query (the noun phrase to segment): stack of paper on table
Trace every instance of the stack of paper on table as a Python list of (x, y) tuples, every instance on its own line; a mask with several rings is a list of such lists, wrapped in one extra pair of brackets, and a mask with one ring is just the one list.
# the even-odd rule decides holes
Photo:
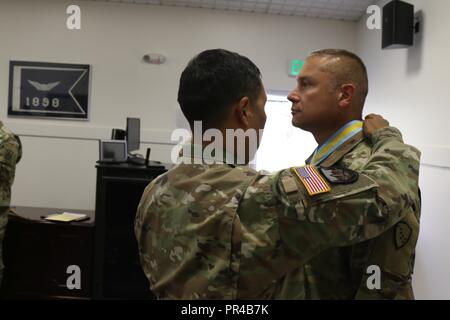
[(78, 214), (66, 212), (64, 212), (60, 214), (53, 214), (45, 217), (44, 219), (49, 221), (64, 222), (68, 222), (84, 220), (88, 218), (86, 214)]

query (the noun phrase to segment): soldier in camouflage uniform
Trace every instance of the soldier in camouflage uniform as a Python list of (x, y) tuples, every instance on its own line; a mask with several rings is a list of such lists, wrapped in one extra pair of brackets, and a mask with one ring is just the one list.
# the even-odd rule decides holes
[[(179, 164), (150, 183), (145, 190), (139, 205), (135, 221), (135, 233), (138, 241), (141, 264), (150, 282), (150, 287), (160, 299), (285, 299), (304, 298), (299, 290), (287, 290), (285, 279), (294, 269), (298, 273), (304, 263), (328, 248), (356, 244), (378, 236), (402, 219), (405, 209), (413, 205), (414, 189), (410, 187), (418, 182), (416, 172), (419, 165), (419, 156), (415, 149), (403, 143), (399, 132), (381, 118), (374, 116), (366, 125), (366, 131), (373, 146), (371, 155), (354, 182), (343, 184), (331, 183), (331, 190), (314, 196), (310, 196), (295, 167), (272, 174), (257, 172), (246, 165), (239, 165), (233, 162), (235, 150), (216, 153), (211, 162), (201, 153), (184, 154)], [(220, 49), (204, 51), (192, 60), (181, 75), (178, 100), (184, 114), (192, 126), (193, 120), (202, 120), (207, 128), (215, 127), (224, 132), (225, 128), (260, 129), (264, 127), (266, 97), (258, 69), (250, 60), (237, 54)]]
[[(288, 99), (293, 102), (293, 125), (312, 132), (319, 144), (318, 150), (305, 162), (326, 167), (335, 166), (348, 168), (362, 173), (375, 152), (373, 141), (364, 136), (360, 131), (356, 130), (345, 138), (345, 133), (338, 137), (343, 128), (348, 128), (353, 124), (357, 125), (362, 116), (364, 101), (368, 91), (368, 84), (366, 68), (360, 58), (348, 51), (327, 49), (315, 52), (307, 59), (298, 79), (298, 85), (290, 94)], [(411, 187), (414, 192), (410, 194), (411, 206), (405, 207), (400, 214), (404, 217), (391, 228), (380, 236), (365, 242), (344, 248), (332, 248), (327, 250), (308, 262), (297, 274), (292, 273), (290, 287), (297, 291), (299, 285), (303, 285), (302, 293), (308, 299), (414, 299), (411, 278), (414, 266), (415, 248), (419, 233), (420, 199), (417, 181), (411, 180)], [(380, 267), (380, 288), (369, 286), (371, 272), (367, 272), (369, 267), (374, 265)], [(418, 175), (419, 166), (404, 167), (403, 175), (413, 174)], [(320, 150), (325, 150), (320, 158)]]
[(6, 128), (0, 120), (0, 286), (2, 281), (4, 267), (2, 257), (2, 248), (7, 222), (7, 214), (9, 209), (11, 194), (11, 187), (14, 180), (16, 163), (21, 159), (21, 146), (19, 138)]

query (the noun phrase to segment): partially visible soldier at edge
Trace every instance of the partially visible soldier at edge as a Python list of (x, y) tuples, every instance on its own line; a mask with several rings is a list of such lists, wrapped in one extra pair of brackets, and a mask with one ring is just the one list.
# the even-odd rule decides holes
[[(296, 87), (287, 97), (292, 103), (293, 125), (304, 130), (311, 132), (319, 145), (313, 154), (307, 159), (306, 163), (324, 167), (335, 166), (347, 168), (361, 172), (374, 153), (372, 141), (362, 133), (362, 113), (368, 90), (368, 78), (366, 68), (362, 60), (354, 54), (344, 50), (326, 49), (314, 52), (307, 58), (299, 76)], [(305, 268), (289, 274), (291, 290), (298, 290), (302, 285), (306, 299), (414, 299), (412, 284), (412, 275), (414, 266), (415, 250), (419, 232), (420, 207), (420, 192), (417, 181), (412, 186), (414, 191), (411, 195), (411, 205), (405, 208), (402, 214), (403, 218), (385, 233), (366, 242), (343, 248), (331, 248), (309, 261)], [(378, 287), (367, 284), (374, 271), (368, 272), (369, 266), (376, 266), (380, 268), (378, 273), (379, 281)], [(405, 167), (397, 173), (418, 175), (418, 167)]]
[[(227, 149), (213, 156), (214, 164), (201, 153), (193, 153), (170, 170), (152, 181), (142, 195), (135, 221), (135, 232), (138, 242), (141, 265), (150, 283), (150, 287), (159, 299), (301, 299), (306, 297), (286, 290), (285, 277), (327, 248), (351, 245), (377, 237), (404, 217), (400, 214), (412, 205), (419, 164), (419, 153), (413, 148), (403, 143), (400, 133), (379, 116), (372, 115), (366, 124), (365, 130), (374, 145), (371, 157), (359, 173), (344, 170), (353, 177), (352, 181), (339, 180), (335, 183), (327, 182), (319, 170), (312, 167), (287, 169), (271, 174), (255, 171), (248, 166), (234, 163), (236, 150)], [(224, 134), (226, 129), (258, 130), (264, 128), (266, 118), (264, 107), (267, 99), (259, 70), (248, 58), (225, 50), (217, 49), (204, 51), (192, 59), (181, 75), (178, 96), (178, 101), (185, 116), (192, 128), (194, 121), (202, 121), (203, 129), (216, 128)], [(331, 188), (313, 196), (311, 184), (305, 183), (311, 177)], [(251, 156), (247, 148), (244, 157), (248, 161)], [(410, 168), (411, 173), (405, 176), (405, 168)]]
[(20, 161), (22, 154), (20, 139), (4, 126), (0, 120), (0, 287), (2, 282), (4, 266), (2, 256), (3, 241), (8, 219), (7, 215), (9, 210), (11, 195), (11, 188), (14, 180), (16, 164)]

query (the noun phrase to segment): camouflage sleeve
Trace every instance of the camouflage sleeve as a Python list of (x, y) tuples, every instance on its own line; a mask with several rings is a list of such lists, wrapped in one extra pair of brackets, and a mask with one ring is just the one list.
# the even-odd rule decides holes
[[(417, 192), (420, 152), (413, 147), (403, 143), (400, 132), (396, 128), (388, 127), (377, 131), (372, 137), (373, 145), (372, 154), (367, 163), (362, 169), (358, 180), (355, 184), (341, 185), (332, 185), (332, 192), (313, 197), (307, 196), (303, 188), (299, 188), (302, 192), (295, 192), (291, 197), (285, 180), (294, 175), (282, 171), (275, 185), (275, 191), (288, 208), (294, 205), (297, 217), (302, 221), (321, 225), (325, 228), (330, 228), (324, 241), (333, 246), (343, 246), (374, 238), (402, 219), (403, 209), (413, 205)], [(304, 223), (304, 229), (311, 228), (311, 223)], [(347, 226), (343, 230), (337, 226)], [(294, 181), (301, 187), (297, 179)]]
[(310, 197), (297, 177), (289, 170), (284, 170), (273, 176), (258, 176), (247, 190), (239, 211), (239, 219), (243, 226), (241, 268), (241, 289), (245, 292), (253, 292), (252, 287), (266, 288), (269, 280), (280, 277), (301, 265), (322, 251), (330, 247), (347, 246), (376, 237), (400, 220), (402, 210), (412, 204), (411, 197), (417, 187), (419, 159), (418, 151), (402, 142), (400, 133), (394, 128), (382, 129), (373, 136), (374, 147), (372, 155), (367, 165), (363, 168), (358, 180), (352, 184), (332, 185), (332, 190), (328, 193)]
[(21, 156), (21, 149), (17, 139), (12, 135), (6, 135), (0, 136), (0, 216), (5, 215), (9, 207), (11, 195), (11, 186), (12, 186), (15, 174), (15, 167), (18, 160)]
[[(252, 298), (254, 293), (270, 287), (270, 283), (282, 277), (302, 265), (325, 249), (334, 246), (343, 246), (363, 241), (373, 236), (384, 222), (382, 207), (377, 198), (377, 186), (374, 181), (362, 175), (355, 184), (333, 186), (329, 194), (309, 197), (305, 189), (291, 170), (284, 170), (273, 176), (259, 176), (248, 188), (239, 209), (239, 219), (242, 226), (240, 269), (240, 298)], [(275, 293), (269, 290), (267, 298)]]
[(385, 224), (387, 228), (395, 224), (400, 220), (399, 213), (402, 209), (412, 207), (416, 201), (418, 190), (418, 181), (420, 165), (420, 151), (414, 147), (403, 143), (402, 136), (399, 130), (393, 127), (388, 127), (376, 131), (371, 138), (373, 146), (372, 154), (365, 165), (360, 172), (370, 177), (375, 180), (378, 186), (378, 196), (385, 202), (388, 213), (388, 218)]
[(136, 238), (139, 239), (141, 238), (143, 220), (146, 212), (146, 208), (144, 207), (145, 203), (146, 203), (151, 200), (154, 199), (154, 195), (152, 194), (150, 199), (149, 200), (149, 196), (154, 188), (154, 186), (160, 182), (161, 178), (161, 176), (159, 176), (151, 181), (146, 187), (143, 192), (141, 199), (138, 205), (136, 214), (134, 222), (134, 229)]

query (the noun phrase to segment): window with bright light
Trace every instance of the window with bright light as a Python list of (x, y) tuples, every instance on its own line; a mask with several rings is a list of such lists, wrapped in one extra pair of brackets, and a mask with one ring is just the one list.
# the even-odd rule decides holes
[(288, 93), (268, 94), (268, 99), (265, 108), (267, 119), (262, 140), (255, 159), (257, 170), (275, 171), (294, 166), (301, 166), (316, 148), (317, 144), (311, 133), (296, 128), (292, 125), (291, 104), (286, 98)]

